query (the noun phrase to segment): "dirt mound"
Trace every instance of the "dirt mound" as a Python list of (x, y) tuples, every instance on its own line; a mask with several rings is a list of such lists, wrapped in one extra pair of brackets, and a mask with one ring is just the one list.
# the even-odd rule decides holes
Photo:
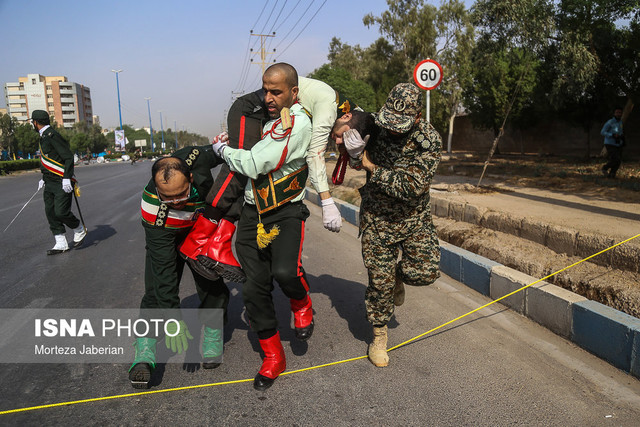
[(640, 317), (640, 274), (603, 266), (587, 261), (565, 270), (565, 268), (581, 261), (584, 258), (557, 253), (544, 246), (519, 237), (470, 224), (465, 222), (442, 218), (435, 218), (434, 222), (440, 239), (519, 271), (536, 278), (541, 278), (554, 274), (545, 281), (572, 291), (589, 299), (599, 302), (636, 317)]

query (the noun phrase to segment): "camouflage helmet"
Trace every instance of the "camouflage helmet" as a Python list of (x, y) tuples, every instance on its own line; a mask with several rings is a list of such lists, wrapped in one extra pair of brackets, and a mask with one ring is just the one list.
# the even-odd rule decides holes
[(422, 101), (421, 92), (417, 86), (411, 83), (399, 83), (391, 91), (384, 105), (377, 114), (375, 120), (377, 125), (388, 130), (400, 133), (406, 133), (412, 128), (416, 119), (422, 108)]

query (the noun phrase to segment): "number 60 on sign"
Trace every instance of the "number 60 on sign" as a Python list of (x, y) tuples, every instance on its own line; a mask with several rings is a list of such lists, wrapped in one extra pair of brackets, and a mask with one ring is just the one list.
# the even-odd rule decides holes
[(442, 68), (439, 63), (434, 60), (426, 59), (417, 64), (414, 70), (414, 80), (417, 85), (424, 90), (431, 90), (436, 88), (441, 83), (443, 76)]

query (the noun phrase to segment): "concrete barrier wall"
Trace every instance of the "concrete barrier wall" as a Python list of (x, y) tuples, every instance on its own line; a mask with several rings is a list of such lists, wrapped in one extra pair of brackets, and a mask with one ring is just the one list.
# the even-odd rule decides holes
[[(609, 237), (587, 233), (583, 233), (564, 227), (546, 224), (527, 218), (514, 216), (465, 203), (458, 201), (451, 201), (435, 193), (431, 193), (431, 199), (433, 211), (436, 216), (465, 222), (523, 238), (545, 246), (558, 253), (585, 258), (608, 248), (617, 242)], [(626, 271), (640, 272), (640, 245), (631, 242), (590, 260), (590, 262), (604, 266), (609, 266)]]
[[(499, 302), (571, 341), (622, 370), (640, 378), (640, 320), (632, 316), (543, 281), (532, 285), (537, 279), (474, 254), (445, 242), (441, 242), (441, 271), (478, 291), (478, 282), (482, 284), (480, 293), (487, 295), (483, 290), (489, 289), (489, 296), (494, 300), (502, 298)], [(481, 272), (469, 283), (464, 280), (463, 265), (475, 264), (476, 270)], [(487, 284), (487, 272), (489, 277)]]
[[(543, 281), (533, 284), (537, 279), (440, 240), (441, 258), (440, 268), (441, 272), (466, 285), (478, 292), (495, 300), (513, 293), (498, 302), (526, 316), (557, 334), (566, 338), (588, 351), (640, 379), (640, 320), (619, 311)], [(518, 232), (570, 250), (577, 250), (577, 236), (565, 229), (520, 221), (520, 228)], [(434, 213), (454, 210), (456, 217), (478, 218), (478, 213), (472, 209), (450, 203), (446, 200), (432, 198), (432, 208)], [(357, 206), (334, 199), (344, 218), (347, 222), (357, 225), (359, 210)], [(320, 199), (316, 193), (307, 188), (307, 200), (320, 206)], [(627, 251), (638, 258), (637, 247)], [(581, 245), (583, 249), (589, 240), (584, 238)], [(512, 228), (517, 221), (510, 222)], [(481, 218), (488, 218), (484, 213)]]

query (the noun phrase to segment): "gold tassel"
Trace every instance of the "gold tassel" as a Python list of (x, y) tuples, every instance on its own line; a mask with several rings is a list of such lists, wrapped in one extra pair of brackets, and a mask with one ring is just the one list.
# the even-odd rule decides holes
[(263, 224), (260, 221), (257, 226), (257, 243), (259, 248), (262, 249), (266, 248), (276, 237), (279, 233), (279, 226), (276, 225), (272, 227), (269, 233), (266, 232)]
[(76, 197), (80, 197), (81, 195), (81, 193), (80, 188), (78, 184), (77, 183), (74, 187), (74, 192), (76, 196)]

